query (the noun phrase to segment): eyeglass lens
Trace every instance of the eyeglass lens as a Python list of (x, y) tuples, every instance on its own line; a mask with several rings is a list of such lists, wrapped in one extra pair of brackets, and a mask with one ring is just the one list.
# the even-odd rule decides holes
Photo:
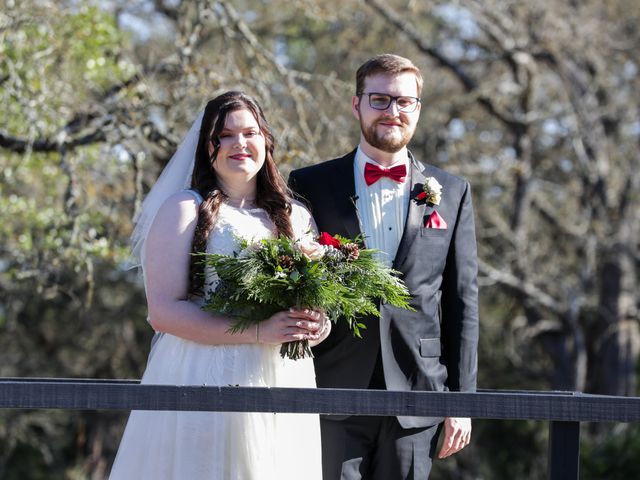
[(417, 98), (408, 96), (401, 96), (395, 97), (385, 94), (369, 93), (369, 104), (373, 109), (383, 110), (387, 109), (391, 104), (391, 102), (395, 100), (398, 110), (404, 112), (411, 112), (415, 110), (419, 101)]

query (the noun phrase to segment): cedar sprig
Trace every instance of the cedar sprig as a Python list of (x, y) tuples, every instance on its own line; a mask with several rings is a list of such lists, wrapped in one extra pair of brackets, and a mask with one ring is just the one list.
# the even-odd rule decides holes
[[(280, 311), (292, 307), (322, 310), (332, 322), (346, 321), (355, 336), (361, 337), (366, 327), (359, 319), (366, 315), (379, 316), (378, 300), (398, 308), (413, 310), (409, 303), (410, 296), (406, 287), (399, 277), (399, 273), (385, 266), (376, 259), (377, 250), (361, 248), (362, 238), (352, 240), (337, 235), (333, 237), (326, 236), (320, 249), (321, 255), (306, 255), (300, 243), (283, 236), (251, 243), (244, 239), (238, 239), (239, 249), (233, 256), (208, 253), (198, 254), (207, 271), (214, 270), (219, 280), (213, 291), (207, 292), (204, 309), (225, 314), (234, 318), (229, 331), (233, 333), (242, 331)], [(282, 344), (281, 355), (294, 359), (312, 356), (307, 341), (298, 341)], [(321, 244), (312, 242), (316, 248)]]

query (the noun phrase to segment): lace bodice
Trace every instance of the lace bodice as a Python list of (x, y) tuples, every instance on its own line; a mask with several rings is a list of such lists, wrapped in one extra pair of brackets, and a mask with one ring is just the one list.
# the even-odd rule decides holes
[[(221, 203), (217, 219), (208, 239), (207, 252), (225, 255), (233, 255), (234, 252), (238, 252), (238, 237), (256, 242), (274, 235), (275, 226), (264, 209), (258, 208), (240, 208)], [(291, 222), (295, 238), (301, 239), (314, 234), (316, 227), (309, 212), (299, 202), (292, 202)], [(213, 270), (206, 270), (205, 293), (214, 289), (217, 282), (217, 276)]]
[[(266, 212), (260, 208), (240, 208), (222, 203), (219, 210), (215, 225), (209, 236), (207, 252), (230, 255), (237, 250), (237, 237), (257, 241), (274, 235), (275, 226)], [(298, 202), (292, 202), (291, 220), (294, 233), (296, 239), (302, 238), (314, 231), (315, 226), (308, 211)]]

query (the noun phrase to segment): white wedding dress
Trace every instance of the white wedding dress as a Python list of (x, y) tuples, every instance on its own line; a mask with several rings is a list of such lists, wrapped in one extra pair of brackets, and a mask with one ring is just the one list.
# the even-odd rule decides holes
[[(318, 415), (302, 414), (147, 411), (133, 411), (130, 416), (109, 479), (162, 480), (180, 480), (321, 479), (321, 447)], [(193, 342), (168, 334), (162, 334), (152, 347), (147, 367), (142, 379), (143, 384), (293, 387), (315, 387), (315, 377), (312, 359), (293, 360), (280, 358), (279, 346), (258, 344), (210, 346)], [(208, 251), (229, 255), (237, 249), (235, 237), (261, 239), (272, 235), (273, 224), (264, 210), (236, 208), (222, 203), (216, 224), (209, 237)], [(312, 221), (308, 211), (294, 202), (291, 219), (296, 239), (310, 232)]]

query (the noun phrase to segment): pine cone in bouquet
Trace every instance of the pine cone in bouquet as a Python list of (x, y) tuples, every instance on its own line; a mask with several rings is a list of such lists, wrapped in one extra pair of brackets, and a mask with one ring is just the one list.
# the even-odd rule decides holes
[(294, 266), (295, 266), (294, 259), (289, 255), (283, 254), (285, 255), (279, 255), (278, 258), (278, 264), (285, 270), (293, 270)]
[(347, 243), (340, 246), (340, 249), (345, 256), (347, 261), (354, 261), (359, 258), (360, 250), (356, 243)]

